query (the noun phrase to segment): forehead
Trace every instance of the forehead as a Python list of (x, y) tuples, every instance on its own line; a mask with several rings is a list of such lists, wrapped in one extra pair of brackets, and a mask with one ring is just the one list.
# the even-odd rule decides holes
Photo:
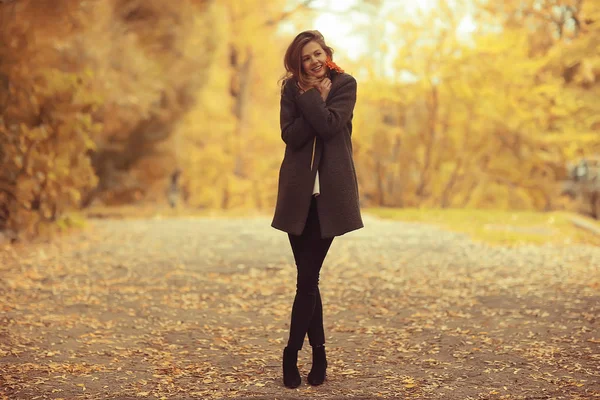
[(321, 46), (317, 42), (313, 41), (311, 41), (304, 46), (302, 50), (302, 56), (308, 55), (313, 53), (318, 50), (323, 50)]

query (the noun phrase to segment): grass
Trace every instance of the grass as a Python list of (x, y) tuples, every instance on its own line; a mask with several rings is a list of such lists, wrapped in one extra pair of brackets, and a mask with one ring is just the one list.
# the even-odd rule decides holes
[[(364, 208), (363, 213), (387, 219), (432, 224), (453, 231), (467, 234), (474, 240), (500, 245), (545, 244), (567, 245), (577, 243), (591, 244), (600, 246), (600, 235), (595, 235), (589, 231), (576, 227), (571, 221), (572, 217), (584, 220), (600, 228), (599, 222), (575, 213), (559, 211), (551, 212), (469, 209), (431, 209), (409, 208)], [(115, 207), (93, 207), (82, 212), (83, 218), (161, 218), (194, 217), (216, 217), (233, 218), (272, 215), (264, 211), (238, 209), (220, 210), (181, 208), (172, 209), (164, 205), (127, 205)]]
[(574, 213), (560, 211), (548, 212), (498, 210), (450, 209), (423, 209), (409, 208), (405, 209), (389, 208), (367, 208), (364, 212), (381, 218), (431, 224), (453, 231), (467, 234), (474, 240), (500, 245), (547, 244), (565, 245), (579, 243), (596, 245), (600, 246), (600, 236), (589, 231), (577, 227), (571, 222), (572, 218), (589, 221), (600, 229), (598, 221)]
[(99, 206), (92, 207), (83, 211), (83, 215), (88, 218), (109, 218), (124, 219), (147, 218), (166, 218), (189, 217), (252, 217), (266, 214), (263, 212), (239, 208), (227, 210), (211, 209), (202, 209), (185, 207), (173, 208), (163, 205), (144, 204), (142, 205)]

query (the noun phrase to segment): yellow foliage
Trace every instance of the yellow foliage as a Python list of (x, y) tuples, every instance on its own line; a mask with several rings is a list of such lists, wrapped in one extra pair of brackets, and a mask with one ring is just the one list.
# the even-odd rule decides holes
[[(304, 30), (313, 13), (305, 12), (304, 1), (190, 0), (169, 3), (157, 0), (58, 1), (40, 0), (0, 4), (1, 23), (5, 25), (0, 35), (0, 107), (4, 107), (1, 124), (0, 222), (15, 229), (32, 230), (30, 220), (56, 219), (65, 207), (87, 204), (96, 197), (109, 204), (144, 200), (166, 202), (165, 190), (180, 190), (189, 206), (203, 208), (272, 208), (275, 202), (277, 175), (284, 149), (279, 130), (279, 86), (285, 49), (296, 32), (280, 35), (279, 23), (285, 21)], [(346, 71), (361, 71), (353, 134), (354, 151), (362, 204), (410, 207), (484, 207), (548, 209), (561, 206), (557, 196), (568, 162), (600, 153), (600, 2), (589, 0), (556, 4), (549, 0), (509, 0), (501, 2), (459, 0), (451, 3), (438, 1), (436, 6), (411, 16), (396, 9), (363, 12), (370, 33), (368, 54), (354, 65), (347, 64)], [(476, 27), (467, 35), (458, 28), (466, 18)], [(175, 171), (182, 171), (178, 189), (171, 181)], [(562, 10), (563, 20), (555, 17)]]
[[(91, 137), (100, 130), (101, 125), (93, 122), (91, 115), (96, 105), (86, 94), (88, 81), (80, 75), (45, 69), (26, 77), (19, 77), (22, 86), (14, 88), (19, 93), (8, 106), (4, 117), (0, 117), (0, 144), (2, 169), (0, 173), (0, 199), (6, 214), (3, 218), (3, 227), (27, 236), (38, 232), (40, 222), (57, 220), (68, 207), (80, 205), (82, 190), (88, 190), (96, 185), (97, 181), (87, 152), (95, 147)], [(30, 109), (25, 108), (19, 100), (25, 98), (35, 106)], [(34, 126), (28, 122), (32, 117), (36, 117), (41, 122)]]
[[(468, 41), (459, 40), (455, 23), (461, 19), (459, 2), (451, 9), (447, 7), (434, 8), (421, 20), (394, 18), (401, 43), (395, 57), (396, 79), (384, 79), (375, 75), (360, 88), (362, 97), (357, 112), (358, 170), (360, 183), (368, 204), (395, 206), (490, 207), (547, 209), (557, 202), (558, 187), (566, 168), (566, 161), (575, 157), (600, 151), (598, 90), (600, 85), (583, 84), (584, 80), (565, 81), (565, 52), (571, 52), (574, 60), (594, 57), (598, 52), (585, 52), (598, 43), (597, 36), (583, 30), (576, 39), (550, 43), (539, 39), (534, 35), (546, 35), (548, 31), (530, 32), (530, 25), (521, 23), (511, 7), (528, 7), (521, 2), (506, 4), (501, 12), (489, 3), (487, 15), (479, 14), (480, 24), (497, 27), (486, 32), (483, 28)], [(591, 69), (583, 60), (575, 75), (590, 74)], [(585, 1), (583, 13), (597, 10)], [(542, 12), (552, 12), (550, 6)]]

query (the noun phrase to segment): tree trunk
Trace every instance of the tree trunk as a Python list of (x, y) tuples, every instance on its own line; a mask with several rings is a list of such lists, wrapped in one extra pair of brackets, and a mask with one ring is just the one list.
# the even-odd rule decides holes
[(378, 159), (376, 162), (376, 176), (377, 180), (378, 200), (378, 205), (380, 206), (384, 206), (385, 204), (385, 188), (383, 176), (383, 169), (381, 161)]
[(420, 182), (416, 190), (417, 196), (422, 197), (425, 195), (426, 189), (429, 183), (429, 174), (431, 166), (435, 144), (436, 134), (436, 127), (438, 107), (438, 95), (436, 86), (432, 86), (431, 95), (431, 103), (429, 109), (429, 122), (427, 131), (428, 135), (428, 139), (426, 142), (427, 148), (426, 148), (424, 164), (422, 169)]
[(232, 44), (231, 49), (231, 65), (234, 72), (231, 81), (231, 93), (234, 98), (233, 113), (236, 118), (234, 153), (235, 161), (234, 174), (239, 177), (243, 178), (247, 177), (244, 162), (245, 157), (244, 150), (244, 143), (246, 139), (246, 135), (248, 123), (248, 105), (250, 98), (250, 88), (252, 71), (253, 57), (252, 50), (247, 48), (247, 55), (244, 60), (240, 60), (239, 52)]
[(459, 172), (462, 166), (462, 161), (463, 160), (459, 159), (456, 164), (451, 176), (446, 185), (442, 193), (441, 200), (440, 198), (441, 207), (444, 208), (448, 207), (451, 204), (449, 199), (453, 188), (457, 181), (459, 174)]

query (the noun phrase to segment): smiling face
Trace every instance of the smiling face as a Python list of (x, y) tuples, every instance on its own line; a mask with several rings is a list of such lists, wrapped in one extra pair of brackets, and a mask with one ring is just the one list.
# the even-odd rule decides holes
[(302, 68), (304, 73), (315, 78), (322, 78), (326, 73), (326, 65), (327, 55), (323, 48), (315, 41), (311, 41), (302, 48)]

